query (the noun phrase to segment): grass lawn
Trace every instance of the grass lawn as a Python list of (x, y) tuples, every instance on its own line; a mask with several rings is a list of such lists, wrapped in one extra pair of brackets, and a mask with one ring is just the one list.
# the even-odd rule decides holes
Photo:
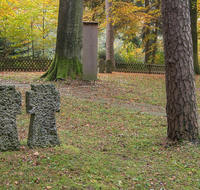
[[(172, 143), (166, 140), (167, 126), (166, 117), (156, 115), (149, 112), (133, 110), (131, 106), (137, 103), (155, 105), (165, 108), (165, 84), (164, 75), (128, 74), (121, 73), (105, 74), (99, 74), (95, 85), (89, 83), (85, 84), (80, 81), (67, 81), (53, 82), (61, 93), (61, 108), (60, 113), (56, 113), (58, 134), (61, 142), (61, 146), (42, 149), (30, 149), (26, 146), (30, 116), (25, 111), (25, 91), (30, 89), (30, 84), (34, 83), (34, 79), (43, 73), (13, 73), (9, 72), (0, 74), (0, 83), (15, 83), (17, 90), (21, 91), (23, 96), (22, 109), (22, 114), (17, 116), (17, 121), (19, 137), (21, 145), (20, 151), (9, 152), (0, 152), (0, 189), (27, 189), (31, 190), (40, 189), (103, 189), (107, 190), (118, 189), (152, 189), (156, 190), (183, 189), (189, 190), (200, 189), (200, 148), (187, 142), (177, 143)], [(200, 101), (200, 78), (196, 77), (197, 97)], [(41, 81), (37, 81), (36, 83), (44, 83)], [(123, 106), (129, 103), (129, 107)], [(200, 104), (198, 100), (198, 108)]]

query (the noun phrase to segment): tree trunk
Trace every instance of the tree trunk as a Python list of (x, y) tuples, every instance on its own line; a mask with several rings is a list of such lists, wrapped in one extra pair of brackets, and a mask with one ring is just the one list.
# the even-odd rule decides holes
[(44, 79), (50, 81), (58, 79), (65, 79), (69, 76), (73, 78), (82, 76), (82, 40), (83, 30), (82, 26), (83, 8), (83, 0), (60, 0), (59, 9), (58, 25), (57, 34), (56, 50), (54, 58), (50, 67), (48, 70), (41, 78), (46, 78)]
[(31, 39), (32, 45), (32, 58), (36, 57), (35, 56), (34, 46), (33, 33), (33, 21), (31, 21), (31, 35), (32, 41)]
[[(146, 23), (145, 38), (145, 63), (148, 63), (150, 58), (150, 38), (149, 40), (150, 36), (150, 28), (149, 30), (150, 24), (148, 23)], [(149, 0), (145, 0), (145, 3), (146, 13), (148, 13), (148, 10), (147, 9), (149, 5)]]
[(168, 126), (167, 134), (169, 139), (174, 141), (185, 140), (194, 140), (198, 138), (199, 130), (198, 122), (197, 103), (195, 89), (195, 79), (193, 63), (192, 40), (191, 31), (189, 3), (189, 0), (180, 0), (176, 1), (170, 0), (163, 0), (162, 3), (163, 29), (164, 44), (165, 56), (165, 68), (166, 72), (165, 76), (166, 82), (167, 104), (166, 106)]
[[(159, 20), (161, 18), (158, 17), (155, 23), (155, 30), (154, 34), (155, 36), (153, 44), (152, 58), (152, 62), (150, 63), (155, 64), (155, 57), (157, 49), (157, 42), (158, 34)], [(157, 2), (156, 9), (159, 10), (160, 10), (160, 2), (161, 4), (160, 0), (157, 0)]]
[(194, 70), (195, 74), (199, 75), (200, 73), (200, 71), (198, 61), (198, 45), (197, 28), (197, 0), (190, 0), (190, 11), (191, 27), (192, 36), (193, 46), (193, 58)]
[(106, 60), (111, 60), (113, 65), (113, 69), (115, 68), (115, 64), (114, 51), (114, 34), (112, 19), (112, 1), (108, 0), (105, 0), (106, 16), (107, 23), (106, 26)]

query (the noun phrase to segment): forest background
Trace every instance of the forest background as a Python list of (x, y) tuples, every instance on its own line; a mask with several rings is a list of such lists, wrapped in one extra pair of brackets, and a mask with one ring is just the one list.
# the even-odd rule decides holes
[[(53, 58), (55, 49), (57, 28), (59, 1), (57, 0), (37, 0), (33, 1), (29, 0), (1, 0), (0, 7), (1, 12), (0, 17), (0, 58), (15, 58), (19, 57), (40, 58)], [(155, 64), (164, 64), (164, 56), (162, 32), (162, 22), (160, 10), (160, 0), (154, 0), (148, 1), (128, 0), (115, 0), (112, 4), (112, 22), (114, 30), (114, 52), (116, 62), (145, 62), (145, 54), (149, 54), (148, 62)], [(83, 21), (95, 21), (99, 22), (99, 35), (98, 58), (106, 59), (106, 21), (105, 0), (84, 0), (84, 10)], [(198, 18), (200, 18), (199, 2), (199, 0), (197, 6), (198, 14)], [(200, 19), (198, 22), (198, 34), (200, 30)], [(145, 48), (147, 44), (149, 44), (149, 48)]]

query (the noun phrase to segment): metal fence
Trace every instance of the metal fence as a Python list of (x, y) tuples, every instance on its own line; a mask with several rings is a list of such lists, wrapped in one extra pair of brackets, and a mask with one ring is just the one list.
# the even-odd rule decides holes
[[(27, 72), (44, 71), (48, 70), (49, 67), (52, 61), (52, 59), (33, 59), (17, 58), (15, 59), (8, 58), (4, 59), (0, 59), (0, 72), (7, 71), (22, 71)], [(159, 65), (153, 64), (155, 65), (140, 63), (135, 62), (133, 63), (116, 63), (116, 67), (115, 72), (119, 72), (136, 73), (164, 74), (165, 72), (165, 66), (163, 65)]]

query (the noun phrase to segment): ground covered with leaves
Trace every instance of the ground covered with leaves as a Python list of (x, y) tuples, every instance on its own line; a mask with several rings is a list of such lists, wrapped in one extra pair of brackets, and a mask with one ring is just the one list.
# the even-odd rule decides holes
[[(80, 80), (72, 80), (53, 82), (61, 94), (61, 109), (60, 113), (56, 113), (57, 125), (59, 138), (61, 142), (61, 146), (42, 149), (29, 149), (26, 144), (27, 140), (30, 116), (25, 111), (25, 91), (30, 90), (30, 84), (37, 83), (45, 83), (37, 79), (43, 73), (17, 73), (8, 72), (0, 74), (0, 84), (15, 84), (17, 90), (21, 92), (23, 97), (22, 108), (22, 115), (17, 116), (17, 121), (19, 137), (21, 145), (20, 151), (0, 153), (0, 189), (94, 189), (166, 189), (200, 189), (200, 147), (191, 144), (186, 142), (178, 143), (172, 143), (166, 140), (167, 126), (165, 108), (166, 101), (165, 94), (165, 84), (164, 75), (126, 74), (122, 73), (104, 74), (98, 74), (98, 81), (94, 82), (84, 82)], [(196, 77), (197, 97), (200, 101), (200, 78)], [(198, 100), (198, 108), (200, 104)]]

